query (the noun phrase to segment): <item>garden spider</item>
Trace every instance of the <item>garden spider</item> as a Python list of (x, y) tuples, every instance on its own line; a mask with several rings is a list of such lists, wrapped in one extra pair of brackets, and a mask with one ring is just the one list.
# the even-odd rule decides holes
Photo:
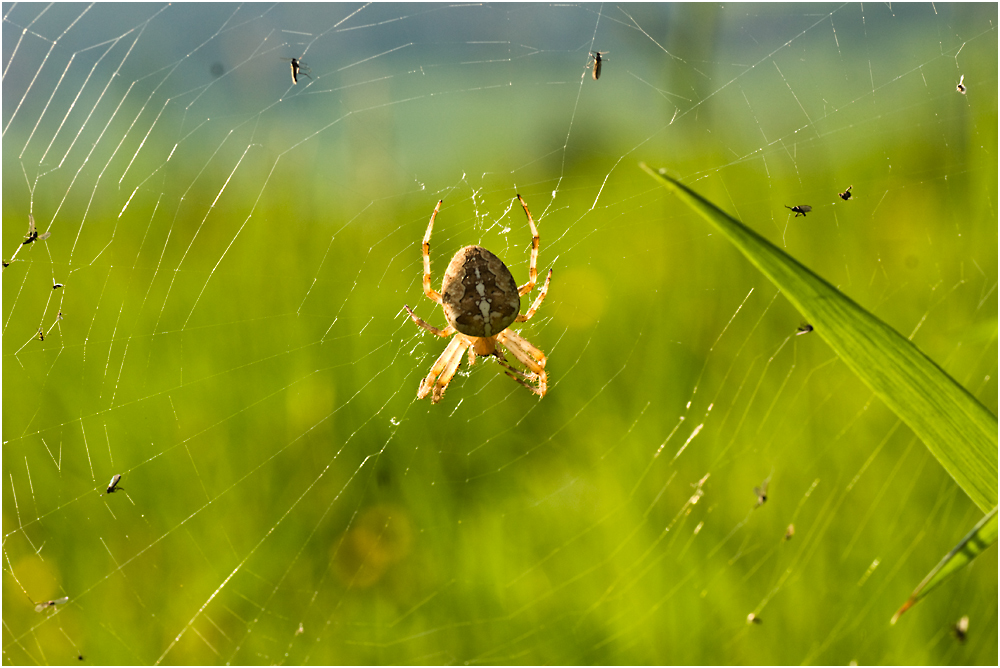
[[(528, 294), (536, 285), (539, 235), (526, 203), (516, 195), (526, 214), (532, 235), (528, 282), (519, 288), (509, 270), (497, 256), (480, 246), (466, 246), (456, 253), (445, 272), (440, 294), (431, 287), (429, 244), (435, 219), (443, 201), (438, 202), (432, 214), (422, 242), (424, 294), (443, 307), (448, 326), (442, 330), (430, 325), (418, 317), (408, 305), (404, 305), (414, 322), (420, 327), (440, 337), (454, 336), (420, 385), (416, 398), (421, 399), (432, 393), (432, 402), (437, 403), (457, 371), (464, 353), (468, 350), (469, 364), (473, 365), (477, 356), (494, 356), (509, 376), (541, 397), (547, 391), (546, 358), (544, 353), (518, 334), (506, 328), (513, 323), (529, 321), (547, 294), (552, 272), (551, 268), (538, 295), (525, 314), (520, 314), (520, 297)], [(511, 366), (500, 348), (505, 348), (530, 371), (526, 373)]]

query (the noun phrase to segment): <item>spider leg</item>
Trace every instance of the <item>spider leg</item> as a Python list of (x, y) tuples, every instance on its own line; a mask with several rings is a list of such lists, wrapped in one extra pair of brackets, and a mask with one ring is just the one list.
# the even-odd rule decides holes
[(435, 327), (427, 323), (417, 316), (408, 305), (404, 305), (404, 307), (412, 318), (416, 325), (438, 336), (445, 337), (452, 335), (456, 330), (450, 325), (443, 330)]
[(541, 289), (540, 292), (528, 310), (524, 314), (520, 314), (515, 318), (515, 322), (521, 322), (528, 321), (534, 314), (546, 295), (552, 275), (552, 269), (550, 269), (547, 276), (546, 280)]
[(526, 214), (532, 235), (532, 247), (530, 256), (529, 271), (529, 281), (518, 289), (519, 296), (523, 296), (529, 293), (534, 287), (537, 281), (537, 260), (539, 245), (539, 234), (529, 210), (523, 198), (518, 193), (517, 197), (523, 208)]
[(539, 376), (533, 373), (527, 374), (517, 369), (509, 364), (498, 349), (495, 354), (498, 362), (505, 370), (505, 374), (534, 393), (544, 396), (546, 389), (546, 384), (545, 379), (539, 380)]
[(543, 351), (539, 349), (518, 334), (508, 329), (501, 333), (504, 336), (498, 336), (498, 342), (503, 344), (505, 348), (513, 354), (516, 359), (537, 374), (543, 374), (547, 359)]
[(424, 398), (433, 391), (432, 403), (438, 403), (447, 385), (456, 372), (468, 342), (466, 338), (459, 336), (454, 337), (435, 362), (429, 373), (422, 381), (418, 390), (417, 399)]
[(501, 364), (507, 369), (507, 374), (540, 396), (544, 396), (547, 390), (547, 375), (544, 369), (546, 358), (544, 353), (518, 334), (510, 330), (504, 330), (498, 337), (498, 343), (502, 344), (517, 360), (532, 372), (527, 374), (516, 369), (509, 364), (498, 349), (496, 355)]
[(541, 397), (544, 397), (547, 389), (547, 380), (543, 372), (541, 377), (534, 374), (527, 374), (512, 367), (508, 362), (497, 355), (497, 363), (504, 368), (504, 373), (511, 377), (520, 385), (522, 385)]
[(448, 362), (433, 388), (432, 403), (436, 403), (441, 400), (448, 385), (456, 374), (464, 354), (461, 344), (459, 348)]
[[(471, 341), (458, 333), (446, 349), (446, 353), (450, 352), (450, 356), (445, 360), (441, 372), (433, 386), (432, 404), (440, 401), (448, 385), (456, 374), (465, 352), (466, 347), (471, 346)], [(444, 353), (438, 362), (440, 363), (445, 356)]]
[(430, 242), (434, 221), (439, 211), (443, 201), (439, 200), (432, 214), (423, 239), (422, 244), (423, 268), (423, 288), (426, 296), (433, 301), (442, 305), (442, 299), (440, 293), (434, 290), (431, 285), (430, 253)]

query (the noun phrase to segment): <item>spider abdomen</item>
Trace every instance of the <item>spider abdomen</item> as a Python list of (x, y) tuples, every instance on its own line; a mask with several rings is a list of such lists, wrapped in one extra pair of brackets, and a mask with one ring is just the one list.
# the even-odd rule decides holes
[(518, 287), (509, 270), (498, 257), (486, 249), (478, 246), (467, 246), (458, 251), (452, 259), (445, 273), (441, 292), (442, 304), (446, 319), (459, 333), (474, 337), (493, 337), (514, 322), (520, 311), (520, 300)]

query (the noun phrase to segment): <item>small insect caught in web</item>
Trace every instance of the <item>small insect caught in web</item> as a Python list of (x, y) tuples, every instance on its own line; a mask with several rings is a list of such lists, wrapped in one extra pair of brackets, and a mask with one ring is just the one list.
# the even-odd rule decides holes
[(112, 478), (107, 489), (107, 495), (118, 491), (125, 489), (118, 486), (122, 476), (121, 474), (115, 474)]
[(767, 501), (767, 489), (769, 482), (769, 478), (763, 481), (760, 487), (754, 487), (754, 493), (757, 498), (755, 508), (759, 507)]
[(29, 213), (29, 230), (25, 240), (21, 244), (26, 245), (37, 240), (44, 240), (50, 237), (51, 232), (46, 232), (40, 235), (37, 230), (35, 222), (32, 215)]
[(53, 286), (53, 290), (54, 290), (65, 287), (64, 286), (64, 284), (60, 283), (54, 283)]
[(293, 84), (297, 84), (300, 74), (311, 79), (309, 72), (312, 70), (302, 61), (298, 58), (283, 58), (283, 60), (290, 62), (291, 75), (293, 80)]
[(802, 323), (797, 329), (796, 336), (800, 335), (807, 334), (814, 331), (814, 327), (810, 324), (806, 323)]
[(837, 194), (842, 200), (846, 201), (851, 199), (852, 195), (851, 191), (854, 186), (850, 186), (844, 191)]
[(964, 95), (966, 94), (967, 90), (966, 86), (964, 84), (964, 73), (960, 78), (960, 80), (956, 87), (956, 91)]
[(40, 341), (44, 341), (45, 340), (45, 336), (44, 332), (42, 328), (40, 328), (39, 327), (37, 336)]
[(954, 625), (953, 630), (955, 636), (960, 642), (964, 643), (967, 636), (969, 624), (969, 618), (966, 614)]
[(65, 596), (58, 599), (48, 601), (40, 603), (35, 606), (35, 612), (41, 612), (49, 608), (54, 608), (55, 606), (64, 604), (69, 601), (69, 597)]
[(588, 63), (593, 62), (593, 66), (592, 75), (594, 80), (597, 81), (600, 77), (603, 60), (603, 56), (610, 51), (599, 52), (601, 51), (592, 51)]
[(808, 212), (812, 211), (812, 207), (809, 205), (801, 205), (791, 206), (785, 205), (785, 208), (788, 208), (796, 214), (795, 217), (801, 216), (805, 217)]

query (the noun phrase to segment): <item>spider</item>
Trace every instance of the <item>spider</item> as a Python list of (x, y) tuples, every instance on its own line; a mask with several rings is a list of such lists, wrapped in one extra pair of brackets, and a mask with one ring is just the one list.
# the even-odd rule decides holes
[[(417, 316), (408, 305), (404, 306), (416, 325), (440, 337), (454, 336), (420, 385), (416, 398), (421, 399), (432, 393), (432, 403), (438, 403), (457, 371), (464, 353), (468, 350), (469, 364), (474, 365), (477, 356), (494, 356), (511, 378), (541, 397), (545, 395), (547, 389), (546, 358), (544, 353), (514, 331), (507, 329), (512, 323), (528, 321), (534, 314), (546, 295), (552, 275), (551, 268), (537, 297), (525, 313), (520, 314), (520, 298), (533, 290), (537, 281), (537, 257), (539, 245), (539, 234), (526, 203), (518, 194), (518, 199), (526, 214), (532, 236), (528, 282), (519, 287), (508, 269), (496, 255), (481, 246), (466, 246), (456, 253), (446, 269), (440, 293), (432, 289), (429, 248), (434, 221), (443, 201), (438, 202), (432, 214), (422, 242), (424, 294), (431, 300), (442, 306), (448, 326), (442, 330), (427, 323)], [(506, 348), (529, 372), (522, 372), (509, 364), (500, 348)]]

